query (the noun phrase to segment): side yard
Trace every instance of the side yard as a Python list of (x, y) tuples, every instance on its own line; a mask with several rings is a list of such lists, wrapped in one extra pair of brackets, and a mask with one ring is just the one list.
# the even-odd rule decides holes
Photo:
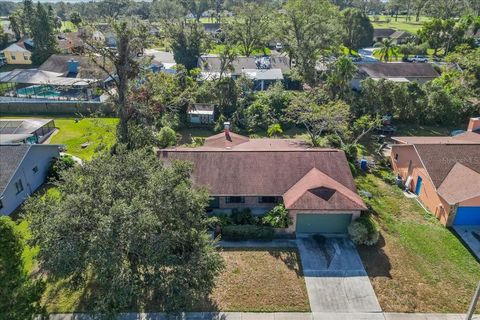
[(405, 198), (400, 189), (385, 182), (372, 174), (356, 177), (357, 188), (372, 193), (373, 198), (366, 201), (375, 213), (375, 218), (381, 228), (381, 239), (375, 247), (359, 247), (359, 252), (383, 310), (387, 312), (421, 312), (462, 313), (466, 311), (480, 277), (480, 265), (451, 231), (443, 227), (431, 214), (426, 212), (415, 200)]

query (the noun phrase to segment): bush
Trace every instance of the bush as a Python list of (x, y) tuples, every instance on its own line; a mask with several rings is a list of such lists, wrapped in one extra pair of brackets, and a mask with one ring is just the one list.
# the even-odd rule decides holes
[(265, 215), (262, 220), (264, 224), (266, 224), (275, 228), (288, 228), (288, 227), (292, 222), (292, 220), (290, 216), (288, 211), (283, 204), (280, 204), (276, 206)]
[(48, 178), (53, 181), (57, 181), (62, 179), (61, 178), (62, 172), (71, 168), (74, 167), (75, 163), (71, 155), (62, 155), (59, 157), (54, 159), (48, 172)]
[(341, 147), (341, 140), (339, 136), (335, 134), (330, 134), (326, 136), (326, 138), (327, 142), (330, 147), (337, 148)]
[(214, 215), (209, 218), (209, 225), (214, 226), (220, 226), (222, 227), (233, 224), (232, 223), (232, 221), (230, 217), (226, 214), (223, 213), (221, 214)]
[(175, 131), (169, 127), (162, 127), (158, 135), (158, 141), (159, 147), (164, 148), (175, 146), (177, 142), (177, 139)]
[(348, 229), (349, 234), (353, 242), (357, 244), (361, 244), (370, 246), (376, 244), (379, 238), (379, 233), (378, 226), (372, 218), (368, 216), (363, 216), (351, 223)]
[(230, 226), (225, 226), (222, 230), (222, 239), (225, 240), (231, 241), (254, 240), (269, 240), (273, 239), (274, 235), (274, 229), (268, 226), (246, 225), (232, 225)]
[(283, 134), (283, 131), (281, 126), (279, 123), (275, 123), (275, 124), (270, 125), (267, 130), (267, 135), (270, 137), (277, 135), (279, 135)]
[(252, 211), (248, 208), (243, 208), (245, 209), (233, 209), (230, 218), (233, 224), (239, 225), (243, 225), (254, 224), (257, 222), (256, 219), (251, 212)]
[(358, 150), (357, 145), (353, 144), (347, 144), (343, 146), (342, 149), (344, 151), (348, 161), (351, 162), (355, 163), (357, 159), (358, 155)]

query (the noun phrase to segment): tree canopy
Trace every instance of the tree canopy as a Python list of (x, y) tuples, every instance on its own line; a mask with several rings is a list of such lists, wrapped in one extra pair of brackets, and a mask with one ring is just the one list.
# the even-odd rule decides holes
[(149, 302), (154, 302), (171, 312), (185, 310), (198, 300), (206, 297), (214, 286), (214, 279), (222, 267), (222, 260), (215, 248), (212, 240), (206, 231), (207, 223), (206, 208), (209, 198), (205, 190), (193, 187), (190, 178), (192, 166), (184, 162), (176, 162), (166, 167), (150, 152), (139, 150), (126, 152), (117, 147), (117, 154), (106, 154), (65, 172), (62, 183), (58, 184), (58, 194), (48, 194), (43, 197), (33, 197), (26, 206), (27, 216), (32, 232), (32, 243), (40, 248), (38, 256), (39, 266), (53, 278), (69, 278), (69, 285), (83, 287), (90, 285), (95, 287), (90, 297), (93, 312), (112, 314), (128, 308), (139, 308)]

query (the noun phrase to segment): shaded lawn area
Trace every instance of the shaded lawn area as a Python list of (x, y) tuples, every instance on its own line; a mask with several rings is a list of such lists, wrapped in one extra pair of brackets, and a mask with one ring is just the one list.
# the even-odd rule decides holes
[[(304, 312), (310, 311), (307, 292), (300, 264), (300, 259), (297, 250), (291, 249), (260, 249), (256, 250), (242, 249), (223, 250), (221, 253), (225, 260), (225, 269), (216, 280), (216, 287), (207, 301), (200, 302), (192, 311), (231, 311), (274, 312), (278, 311), (295, 312), (293, 311)], [(57, 312), (88, 311), (88, 304), (84, 299), (84, 292), (69, 289), (66, 281), (48, 282), (43, 299), (48, 311), (52, 313)], [(146, 312), (162, 311), (161, 306), (148, 306)]]
[[(397, 21), (395, 21), (395, 17), (387, 16), (383, 15), (379, 15), (379, 20), (374, 22), (374, 16), (370, 16), (370, 19), (374, 28), (389, 28), (406, 31), (416, 35), (417, 32), (422, 26), (424, 22), (431, 20), (429, 17), (421, 16), (419, 22), (415, 21), (415, 15), (410, 16), (411, 20), (406, 22), (406, 17), (403, 15), (399, 15)], [(387, 22), (387, 18), (389, 18), (391, 22)]]
[[(118, 118), (82, 118), (79, 122), (75, 122), (75, 118), (54, 118), (56, 127), (60, 130), (53, 136), (50, 142), (52, 144), (62, 144), (66, 146), (66, 152), (81, 158), (84, 160), (90, 160), (96, 153), (109, 149), (115, 142), (116, 130), (116, 126), (118, 122)], [(83, 143), (90, 143), (86, 148), (81, 148)]]
[(372, 247), (359, 247), (359, 252), (383, 310), (387, 312), (441, 312), (462, 313), (466, 312), (480, 276), (480, 265), (453, 233), (439, 223), (434, 216), (427, 212), (413, 199), (406, 199), (399, 188), (387, 184), (371, 174), (355, 178), (359, 190), (367, 190), (373, 194), (373, 198), (366, 201), (376, 213), (376, 219), (381, 229), (381, 238), (378, 244)]

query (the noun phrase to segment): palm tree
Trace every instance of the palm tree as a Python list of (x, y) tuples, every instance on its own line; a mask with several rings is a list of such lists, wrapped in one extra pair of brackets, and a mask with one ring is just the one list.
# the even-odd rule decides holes
[(398, 46), (396, 45), (392, 39), (385, 38), (382, 42), (380, 42), (375, 45), (378, 49), (373, 52), (377, 54), (380, 56), (380, 60), (384, 60), (385, 62), (389, 61), (391, 57), (395, 57), (396, 58), (398, 56), (397, 53)]

